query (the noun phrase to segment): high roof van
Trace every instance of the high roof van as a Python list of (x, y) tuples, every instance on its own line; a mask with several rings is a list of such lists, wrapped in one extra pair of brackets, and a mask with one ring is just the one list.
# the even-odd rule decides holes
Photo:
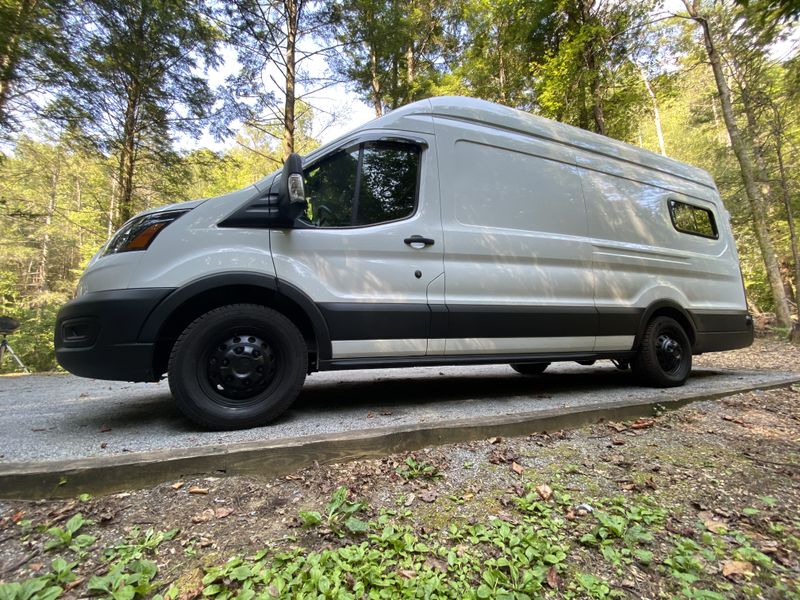
[(281, 170), (242, 190), (215, 198), (182, 203), (144, 212), (128, 221), (92, 259), (79, 283), (76, 297), (60, 310), (55, 331), (56, 356), (63, 367), (76, 375), (111, 380), (157, 381), (166, 373), (178, 406), (192, 421), (209, 428), (240, 428), (266, 423), (284, 411), (297, 396), (307, 374), (317, 371), (385, 367), (506, 363), (523, 375), (540, 375), (551, 362), (611, 360), (633, 372), (632, 380), (651, 386), (681, 386), (690, 374), (693, 354), (747, 347), (754, 336), (728, 216), (711, 176), (703, 170), (576, 128), (480, 100), (444, 96), (413, 103), (377, 119), (303, 157), (292, 155)]

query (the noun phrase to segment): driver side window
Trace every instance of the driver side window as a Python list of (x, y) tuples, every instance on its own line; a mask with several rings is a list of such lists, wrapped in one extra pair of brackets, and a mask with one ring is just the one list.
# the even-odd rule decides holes
[(365, 142), (354, 148), (337, 151), (304, 171), (304, 183), (308, 207), (305, 220), (316, 227), (330, 228), (372, 225), (402, 219), (412, 215), (416, 206), (420, 148), (416, 146), (397, 142)]

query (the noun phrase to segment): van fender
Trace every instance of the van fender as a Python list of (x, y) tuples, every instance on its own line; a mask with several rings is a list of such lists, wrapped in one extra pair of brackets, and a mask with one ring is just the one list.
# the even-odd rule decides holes
[(634, 341), (633, 349), (636, 350), (639, 345), (645, 329), (647, 325), (653, 317), (661, 313), (674, 318), (686, 329), (686, 333), (693, 345), (696, 339), (697, 327), (693, 317), (690, 312), (685, 309), (675, 301), (667, 299), (663, 299), (651, 303), (642, 314)]
[[(316, 340), (319, 359), (323, 360), (331, 358), (331, 341), (326, 321), (316, 304), (301, 290), (292, 285), (280, 280), (274, 276), (249, 272), (226, 272), (203, 277), (176, 289), (154, 308), (143, 324), (138, 336), (139, 341), (153, 342), (157, 340), (162, 327), (179, 307), (201, 294), (217, 289), (234, 286), (243, 286), (261, 288), (272, 296), (281, 296), (298, 306), (305, 314), (311, 323)], [(231, 302), (236, 302), (236, 298), (231, 298)]]

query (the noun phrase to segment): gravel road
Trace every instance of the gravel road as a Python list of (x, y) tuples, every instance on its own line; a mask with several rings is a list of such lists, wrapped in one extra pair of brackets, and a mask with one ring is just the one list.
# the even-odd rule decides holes
[(446, 420), (525, 413), (560, 408), (566, 409), (612, 401), (656, 401), (673, 393), (702, 395), (744, 385), (761, 386), (793, 375), (786, 372), (696, 368), (688, 384), (676, 391), (635, 387), (628, 372), (619, 372), (608, 362), (588, 367), (566, 363), (552, 366), (543, 377), (526, 378), (515, 373), (507, 366), (435, 367), (319, 373), (311, 375), (293, 408), (271, 426), (233, 432), (208, 432), (199, 430), (181, 416), (172, 402), (167, 383), (137, 384), (84, 379), (68, 375), (0, 376), (0, 464), (95, 457), (131, 452), (228, 444), (423, 423), (438, 423)]

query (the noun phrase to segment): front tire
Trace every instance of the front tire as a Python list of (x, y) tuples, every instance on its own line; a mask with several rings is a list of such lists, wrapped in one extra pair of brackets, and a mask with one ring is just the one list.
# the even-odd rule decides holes
[(547, 368), (551, 364), (548, 362), (543, 363), (511, 363), (510, 366), (517, 372), (523, 375), (530, 376), (541, 375)]
[(691, 344), (686, 333), (680, 324), (672, 318), (662, 316), (655, 318), (648, 324), (642, 337), (639, 350), (631, 364), (634, 375), (641, 384), (652, 387), (674, 387), (683, 385), (691, 372), (692, 360), (692, 353)]
[(294, 324), (281, 314), (264, 306), (249, 304), (232, 304), (209, 311), (188, 325), (174, 345), (170, 356), (168, 374), (170, 388), (179, 408), (187, 418), (207, 429), (238, 429), (263, 425), (276, 418), (290, 406), (297, 396), (303, 384), (307, 369), (307, 349), (304, 339)]

